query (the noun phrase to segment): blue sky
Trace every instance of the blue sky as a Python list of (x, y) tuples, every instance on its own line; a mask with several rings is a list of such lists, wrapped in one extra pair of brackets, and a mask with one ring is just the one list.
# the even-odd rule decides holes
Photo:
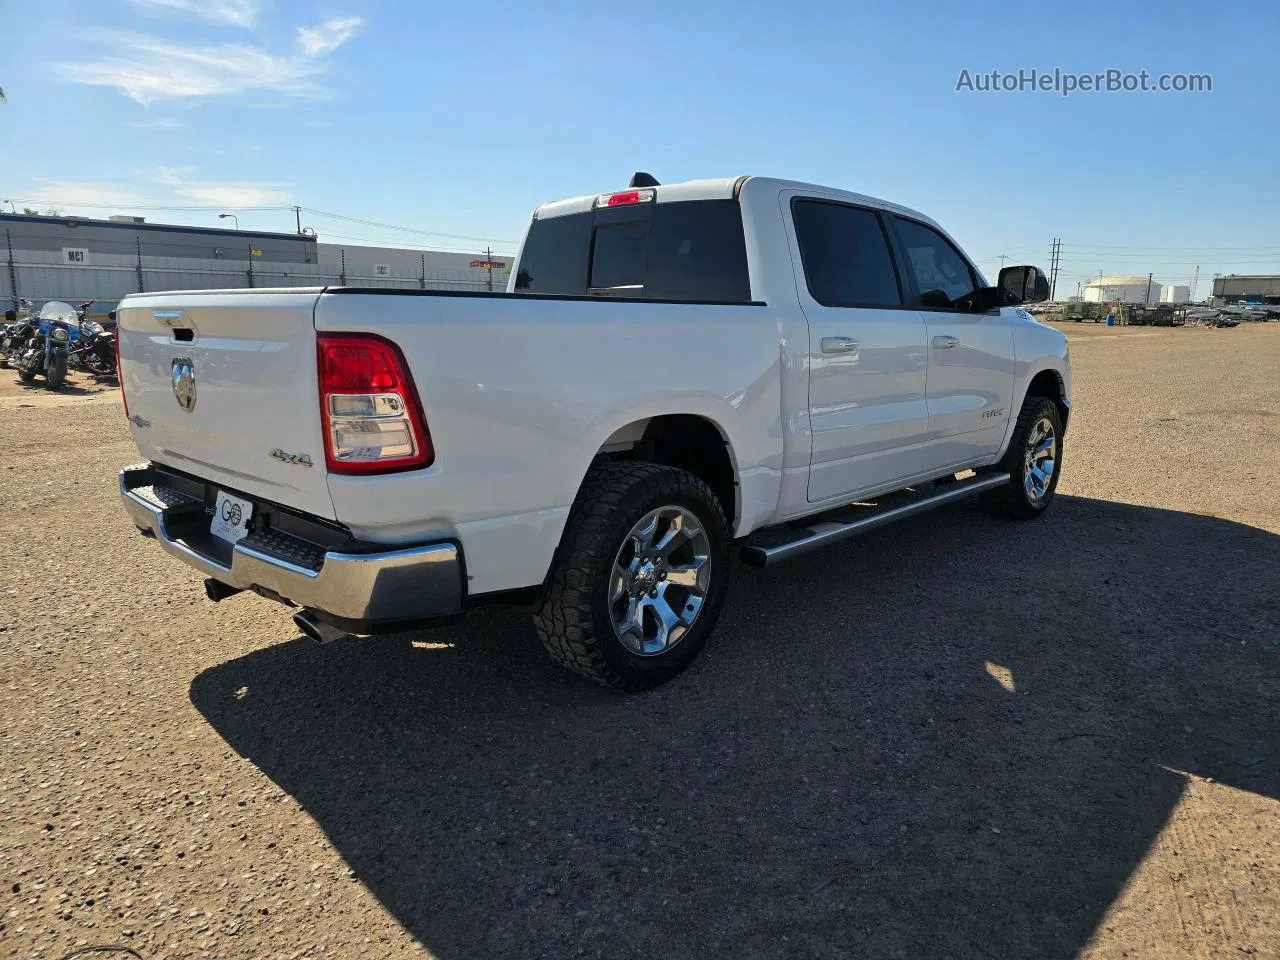
[[(240, 209), (294, 205), (437, 233), (398, 232), (306, 212), (322, 239), (475, 250), (487, 242), (509, 254), (538, 202), (621, 186), (636, 168), (666, 181), (754, 172), (830, 184), (904, 203), (938, 218), (992, 276), (1002, 255), (1047, 266), (1050, 238), (1063, 237), (1062, 296), (1096, 273), (1155, 273), (1157, 280), (1185, 282), (1200, 264), (1203, 296), (1214, 272), (1280, 272), (1280, 152), (1279, 5), (1267, 2), (970, 5), (951, 2), (763, 4), (711, 2), (483, 4), (272, 0), (7, 0), (5, 18), (7, 56), (0, 70), (0, 196), (69, 213), (103, 214), (108, 204), (135, 209), (152, 220), (217, 225), (216, 211), (236, 211), (243, 228), (293, 229), (291, 211)], [(1085, 74), (1105, 70), (1211, 73), (1212, 93), (957, 93), (959, 74), (1056, 68)]]

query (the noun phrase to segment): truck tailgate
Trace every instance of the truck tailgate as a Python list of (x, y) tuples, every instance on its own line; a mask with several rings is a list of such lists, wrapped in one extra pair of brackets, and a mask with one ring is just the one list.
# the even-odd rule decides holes
[(123, 385), (133, 437), (144, 457), (237, 491), (330, 519), (335, 516), (327, 485), (318, 391), (314, 307), (319, 290), (296, 291), (237, 291), (138, 295), (123, 300), (117, 312)]

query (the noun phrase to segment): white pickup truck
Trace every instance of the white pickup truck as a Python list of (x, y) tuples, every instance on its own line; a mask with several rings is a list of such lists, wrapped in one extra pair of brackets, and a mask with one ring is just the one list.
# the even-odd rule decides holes
[(1045, 276), (1035, 267), (1007, 267), (993, 288), (936, 222), (907, 208), (839, 190), (767, 178), (712, 179), (666, 185), (638, 173), (627, 189), (547, 204), (535, 211), (507, 293), (331, 288), (139, 294), (118, 307), (122, 391), (133, 437), (147, 462), (120, 472), (121, 497), (138, 528), (204, 575), (213, 601), (247, 589), (296, 607), (296, 625), (316, 640), (410, 629), (494, 600), (531, 606), (538, 635), (554, 660), (598, 682), (633, 690), (658, 684), (682, 670), (707, 642), (724, 599), (732, 549), (747, 563), (765, 565), (973, 493), (998, 515), (1029, 519), (1041, 515), (1054, 497), (1071, 403), (1067, 340), (1016, 305), (1046, 298)]

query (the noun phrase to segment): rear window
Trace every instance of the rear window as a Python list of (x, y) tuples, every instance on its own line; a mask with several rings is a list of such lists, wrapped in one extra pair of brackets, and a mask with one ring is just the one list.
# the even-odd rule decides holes
[(647, 204), (597, 210), (534, 221), (527, 237), (516, 277), (516, 289), (523, 292), (562, 295), (590, 295), (690, 301), (749, 302), (750, 288), (740, 207), (733, 199)]

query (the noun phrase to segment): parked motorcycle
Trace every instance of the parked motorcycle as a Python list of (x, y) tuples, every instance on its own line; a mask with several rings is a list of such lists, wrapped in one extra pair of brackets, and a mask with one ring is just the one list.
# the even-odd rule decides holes
[(20, 299), (19, 303), (26, 316), (19, 318), (16, 311), (11, 310), (5, 311), (5, 324), (0, 330), (0, 367), (9, 367), (24, 350), (36, 331), (36, 319), (31, 308), (33, 306), (30, 300)]
[(87, 309), (95, 301), (88, 301), (77, 306), (79, 341), (77, 348), (70, 353), (69, 360), (72, 367), (85, 370), (98, 376), (116, 376), (115, 349), (115, 335), (113, 331), (107, 331), (101, 323), (86, 316)]
[(21, 381), (30, 381), (42, 374), (45, 378), (47, 387), (54, 390), (59, 389), (65, 381), (69, 365), (69, 357), (79, 338), (79, 327), (74, 308), (62, 301), (50, 301), (44, 305), (36, 321), (36, 331), (14, 363)]

